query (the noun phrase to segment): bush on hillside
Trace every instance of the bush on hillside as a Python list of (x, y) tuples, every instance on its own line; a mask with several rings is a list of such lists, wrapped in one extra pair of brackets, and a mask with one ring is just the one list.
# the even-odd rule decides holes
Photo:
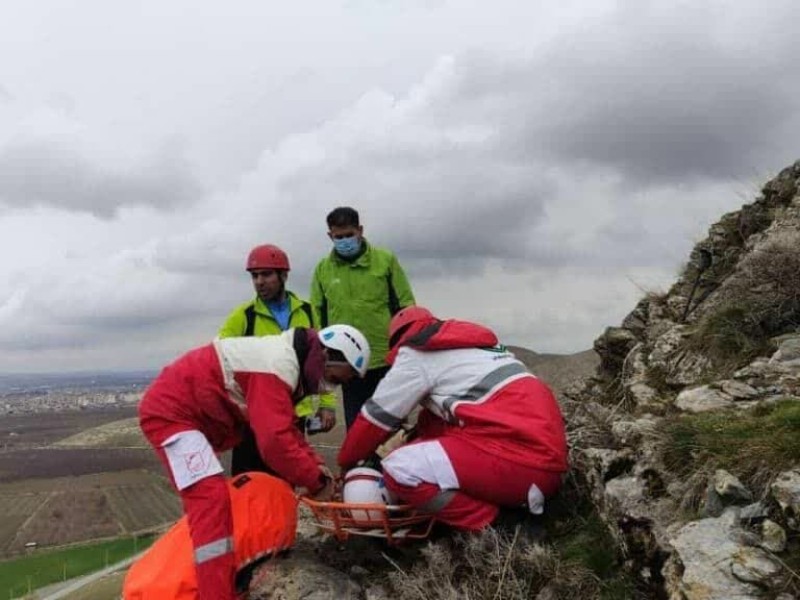
[(768, 352), (770, 338), (800, 329), (800, 231), (785, 231), (775, 236), (768, 242), (743, 259), (737, 272), (723, 288), (718, 305), (700, 320), (692, 337), (692, 347), (706, 353), (722, 373), (729, 371), (759, 355)]

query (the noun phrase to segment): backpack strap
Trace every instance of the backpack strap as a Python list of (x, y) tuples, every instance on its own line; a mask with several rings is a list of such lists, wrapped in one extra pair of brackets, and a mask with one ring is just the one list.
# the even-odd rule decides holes
[(246, 321), (246, 327), (244, 335), (249, 337), (254, 335), (255, 323), (255, 306), (252, 304), (244, 310)]
[(388, 306), (391, 317), (392, 316), (399, 312), (401, 308), (399, 300), (395, 289), (392, 280), (392, 274), (390, 270), (386, 275), (387, 280), (388, 296)]
[(294, 329), (293, 336), (293, 348), (297, 356), (298, 362), (302, 371), (303, 365), (304, 365), (310, 349), (307, 335), (306, 328), (298, 328), (300, 327)]
[[(310, 350), (310, 346), (307, 335), (307, 329), (303, 328), (294, 328), (293, 337), (293, 348), (297, 357), (299, 368), (299, 377), (300, 387), (304, 390), (308, 390), (308, 383), (305, 378), (304, 374), (306, 361)], [(303, 398), (293, 394), (292, 399), (294, 406)]]
[(321, 328), (327, 327), (329, 323), (328, 314), (328, 302), (326, 297), (323, 291), (322, 299), (322, 303), (320, 309), (320, 317), (321, 321), (318, 326)]
[(438, 320), (436, 322), (426, 327), (405, 341), (402, 345), (405, 346), (409, 346), (415, 348), (421, 348), (441, 329), (444, 324), (444, 321)]
[(307, 302), (302, 302), (301, 308), (307, 316), (309, 324), (309, 328), (314, 326), (314, 321), (312, 309), (311, 305)]

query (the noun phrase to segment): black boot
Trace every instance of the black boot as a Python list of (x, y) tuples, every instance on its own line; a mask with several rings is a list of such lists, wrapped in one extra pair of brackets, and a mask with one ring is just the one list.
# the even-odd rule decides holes
[(541, 517), (532, 515), (526, 507), (500, 507), (499, 511), (497, 515), (490, 525), (494, 529), (502, 536), (512, 539), (516, 536), (517, 540), (529, 544), (543, 543), (546, 533)]

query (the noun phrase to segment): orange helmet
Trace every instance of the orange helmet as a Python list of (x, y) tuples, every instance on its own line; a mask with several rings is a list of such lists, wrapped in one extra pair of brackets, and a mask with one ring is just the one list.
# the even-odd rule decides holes
[(401, 335), (412, 323), (422, 320), (431, 320), (436, 318), (428, 309), (418, 306), (409, 306), (396, 313), (392, 319), (389, 326), (389, 333), (390, 347), (396, 345), (400, 340)]
[(280, 247), (270, 244), (258, 246), (252, 249), (248, 257), (246, 267), (247, 271), (255, 270), (259, 269), (290, 270), (289, 260), (287, 255)]

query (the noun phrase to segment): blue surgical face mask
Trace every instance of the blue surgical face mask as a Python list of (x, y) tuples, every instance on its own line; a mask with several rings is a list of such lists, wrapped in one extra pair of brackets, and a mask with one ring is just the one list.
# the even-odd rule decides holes
[(357, 236), (352, 236), (347, 238), (335, 239), (334, 238), (333, 243), (336, 253), (343, 257), (347, 258), (355, 256), (361, 250), (361, 239)]

